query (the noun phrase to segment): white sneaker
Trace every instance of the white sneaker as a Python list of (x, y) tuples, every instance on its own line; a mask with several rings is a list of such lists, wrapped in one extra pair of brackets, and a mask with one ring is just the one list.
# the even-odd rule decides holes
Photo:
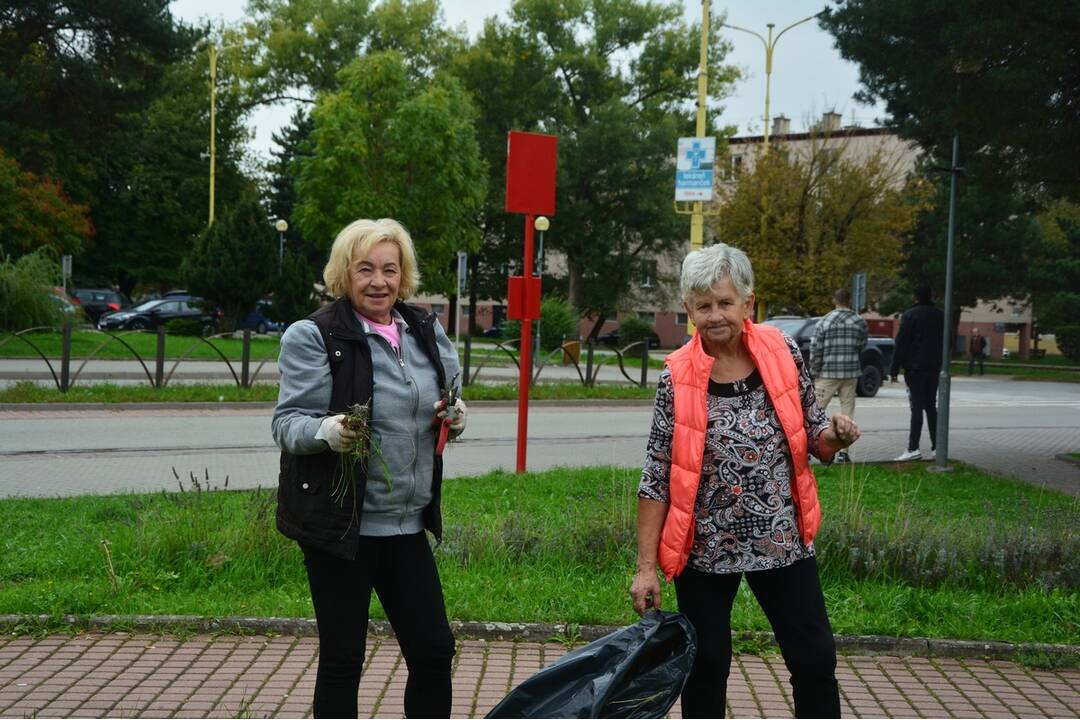
[(904, 452), (895, 458), (894, 459), (895, 462), (901, 462), (915, 460), (920, 460), (922, 457), (920, 450), (916, 449), (917, 450), (909, 450)]

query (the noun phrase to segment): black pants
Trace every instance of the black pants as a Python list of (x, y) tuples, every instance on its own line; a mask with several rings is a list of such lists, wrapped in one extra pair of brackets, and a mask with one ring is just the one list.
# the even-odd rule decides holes
[(939, 373), (935, 371), (917, 371), (905, 371), (904, 377), (908, 392), (911, 415), (909, 435), (908, 450), (915, 450), (919, 448), (922, 428), (922, 417), (925, 412), (932, 449), (936, 447), (936, 431), (937, 411), (936, 406), (939, 378)]
[[(835, 677), (836, 659), (835, 643), (827, 615), (814, 558), (808, 558), (783, 568), (745, 573), (746, 580), (770, 622), (791, 678), (796, 717), (840, 718), (839, 688)], [(683, 718), (719, 718), (725, 715), (726, 689), (732, 655), (730, 615), (742, 573), (708, 574), (686, 569), (674, 581), (680, 609), (694, 625), (698, 635), (698, 651), (681, 699)]]
[(409, 672), (403, 700), (406, 717), (449, 718), (452, 700), (451, 665), (456, 646), (447, 619), (441, 585), (428, 541), (424, 533), (411, 535), (387, 537), (361, 537), (358, 558), (351, 562), (302, 545), (320, 638), (319, 659), (313, 703), (314, 717), (356, 718), (358, 713), (358, 691), (364, 660), (370, 598), (374, 588), (394, 630)]
[(970, 356), (967, 375), (972, 375), (974, 370), (975, 364), (978, 363), (979, 371), (979, 375), (984, 375), (984, 361), (985, 355), (982, 353), (974, 353)]

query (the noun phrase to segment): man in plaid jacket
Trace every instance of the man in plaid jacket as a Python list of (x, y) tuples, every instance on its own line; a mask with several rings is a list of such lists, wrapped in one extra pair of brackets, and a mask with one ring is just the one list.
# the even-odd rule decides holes
[[(815, 391), (818, 403), (824, 412), (834, 395), (839, 395), (842, 413), (849, 417), (854, 417), (856, 387), (861, 374), (860, 354), (867, 342), (868, 330), (865, 320), (850, 308), (851, 296), (847, 289), (839, 289), (833, 294), (834, 309), (818, 322), (811, 344), (810, 355), (810, 372), (815, 381)], [(847, 452), (842, 451), (836, 455), (836, 461), (845, 462), (849, 460)]]

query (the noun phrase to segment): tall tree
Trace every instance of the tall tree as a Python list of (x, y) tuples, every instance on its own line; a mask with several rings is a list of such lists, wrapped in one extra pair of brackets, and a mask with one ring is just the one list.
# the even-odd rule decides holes
[(425, 291), (451, 295), (454, 289), (455, 252), (476, 249), (480, 239), (475, 220), (487, 190), (487, 172), (477, 145), (471, 101), (454, 77), (438, 73), (430, 81), (420, 82), (411, 77), (404, 57), (396, 51), (383, 51), (356, 60), (340, 73), (341, 91), (322, 95), (313, 113), (314, 126), (309, 147), (311, 155), (298, 159), (297, 191), (300, 199), (295, 215), (301, 231), (321, 248), (327, 248), (338, 230), (358, 217), (396, 217), (414, 236)]
[(40, 248), (51, 248), (56, 255), (79, 253), (93, 232), (86, 206), (71, 203), (57, 183), (24, 170), (0, 148), (0, 257), (9, 254), (17, 257)]
[[(928, 187), (917, 178), (909, 181), (900, 171), (896, 157), (881, 151), (856, 160), (842, 137), (820, 136), (812, 139), (807, 151), (798, 153), (781, 144), (773, 147), (767, 156), (759, 157), (752, 172), (739, 173), (727, 192), (728, 197), (714, 223), (716, 236), (747, 251), (754, 264), (758, 294), (768, 302), (770, 310), (803, 314), (821, 314), (828, 309), (835, 288), (847, 286), (853, 272), (867, 272), (871, 299), (889, 289), (900, 266), (905, 239), (914, 226), (919, 210), (928, 206)], [(763, 235), (761, 219), (764, 212), (767, 219)], [(761, 202), (767, 190), (768, 208)]]
[(190, 45), (191, 32), (179, 26), (168, 11), (168, 0), (115, 0), (105, 3), (82, 0), (35, 1), (3, 0), (0, 4), (0, 145), (26, 169), (61, 183), (76, 203), (94, 202), (107, 196), (107, 165), (101, 153), (123, 127), (124, 116), (141, 110), (154, 97), (160, 73)]
[[(994, 162), (991, 158), (974, 154), (964, 161), (964, 171), (958, 183), (954, 259), (952, 337), (956, 337), (962, 307), (974, 307), (979, 300), (996, 301), (1004, 297), (1022, 298), (1027, 295), (1030, 281), (1027, 271), (1028, 259), (1038, 244), (1038, 227), (1031, 212), (1032, 206), (1029, 199), (1017, 192), (1009, 180), (986, 169), (982, 164)], [(933, 187), (930, 206), (919, 214), (914, 230), (907, 237), (904, 247), (905, 263), (901, 272), (905, 282), (898, 287), (900, 294), (882, 306), (883, 311), (894, 311), (910, 303), (910, 289), (920, 284), (929, 284), (938, 299), (944, 295), (950, 177), (939, 169), (946, 163), (930, 158), (921, 163), (920, 173)]]
[(242, 198), (222, 212), (220, 218), (202, 233), (183, 262), (181, 273), (189, 289), (221, 307), (225, 317), (226, 327), (231, 329), (276, 283), (278, 268), (274, 231), (257, 196), (251, 195)]
[[(104, 149), (108, 170), (108, 197), (98, 203), (95, 215), (98, 233), (82, 263), (75, 264), (84, 279), (117, 284), (128, 294), (138, 285), (149, 288), (167, 289), (180, 283), (179, 264), (207, 223), (209, 204), (209, 73), (206, 46), (201, 43), (168, 69), (162, 81), (160, 94), (137, 116), (124, 118), (130, 128)], [(219, 60), (216, 96), (216, 169), (215, 196), (216, 214), (228, 207), (253, 186), (241, 170), (246, 161), (244, 144), (249, 134), (243, 123), (244, 110), (232, 66), (233, 59), (226, 53)]]
[[(568, 259), (570, 301), (583, 314), (609, 315), (619, 309), (632, 280), (658, 256), (685, 245), (686, 223), (672, 212), (674, 176), (671, 161), (678, 135), (692, 133), (691, 110), (696, 91), (700, 31), (681, 21), (681, 6), (633, 0), (519, 0), (514, 5), (506, 28), (490, 21), (463, 73), (483, 108), (489, 161), (505, 166), (505, 132), (512, 129), (538, 130), (559, 136), (557, 212), (546, 241)], [(720, 64), (728, 48), (715, 33), (710, 39), (710, 98), (723, 97), (737, 73)], [(520, 237), (520, 218), (505, 231), (506, 223), (493, 206), (483, 220), (487, 231)], [(494, 73), (499, 66), (514, 85), (498, 81)], [(496, 106), (487, 108), (488, 93), (494, 93)]]
[(1061, 202), (1049, 208), (1039, 219), (1041, 231), (1039, 245), (1032, 254), (1032, 261), (1029, 267), (1032, 306), (1039, 331), (1056, 333), (1059, 347), (1075, 360), (1080, 360), (1080, 206), (1071, 203)]
[(820, 22), (832, 34), (843, 57), (860, 65), (861, 101), (884, 100), (892, 125), (904, 136), (918, 141), (931, 156), (946, 157), (953, 132), (958, 130), (965, 145), (992, 159), (997, 169), (1029, 187), (1046, 189), (1051, 195), (1080, 199), (1080, 111), (1080, 52), (1075, 39), (1080, 36), (1080, 0), (1051, 0), (1035, 3), (1017, 3), (1006, 0), (836, 0)]
[(391, 50), (402, 52), (411, 73), (417, 77), (429, 75), (465, 44), (462, 36), (443, 28), (438, 0), (385, 0), (377, 5), (371, 0), (248, 0), (247, 13), (250, 18), (232, 41), (243, 44), (250, 104), (290, 100), (312, 105), (320, 92), (336, 92), (340, 86), (339, 72), (364, 53)]

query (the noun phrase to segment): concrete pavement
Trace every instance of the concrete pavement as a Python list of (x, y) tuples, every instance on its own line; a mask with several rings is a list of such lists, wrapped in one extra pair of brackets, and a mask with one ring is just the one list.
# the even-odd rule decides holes
[[(188, 637), (148, 634), (96, 633), (37, 637), (26, 635), (0, 635), (0, 717), (308, 717), (317, 663), (317, 638), (294, 636), (197, 635)], [(1036, 669), (1001, 660), (953, 657), (900, 657), (888, 655), (841, 655), (838, 668), (843, 714), (848, 717), (1075, 717), (1080, 715), (1080, 668)], [(563, 645), (553, 642), (459, 639), (454, 665), (454, 717), (481, 717), (516, 685), (568, 651)], [(734, 657), (728, 691), (728, 717), (792, 717), (793, 709), (786, 669), (778, 654), (741, 655)], [(368, 641), (365, 668), (359, 691), (360, 717), (403, 717), (402, 695), (407, 672), (393, 637), (373, 636)], [(669, 716), (681, 717), (677, 702)]]
[[(183, 477), (209, 472), (212, 482), (220, 486), (227, 475), (233, 488), (277, 485), (278, 454), (269, 434), (270, 404), (208, 408), (128, 406), (124, 409), (51, 409), (47, 406), (0, 410), (0, 496), (50, 496), (178, 489), (173, 468)], [(954, 378), (950, 456), (996, 473), (1018, 477), (1032, 483), (1080, 496), (1080, 466), (1058, 460), (1055, 455), (1080, 449), (1080, 386), (1062, 383), (1024, 382), (986, 378)], [(626, 467), (641, 467), (651, 416), (651, 402), (632, 403), (535, 403), (530, 407), (528, 469), (605, 464)], [(515, 468), (517, 411), (515, 403), (470, 403), (469, 426), (461, 442), (449, 446), (446, 457), (447, 478)], [(902, 385), (885, 385), (877, 397), (858, 401), (856, 416), (864, 434), (851, 453), (857, 461), (885, 461), (897, 456), (906, 443), (908, 419), (907, 400)], [(930, 451), (924, 430), (923, 448)]]

